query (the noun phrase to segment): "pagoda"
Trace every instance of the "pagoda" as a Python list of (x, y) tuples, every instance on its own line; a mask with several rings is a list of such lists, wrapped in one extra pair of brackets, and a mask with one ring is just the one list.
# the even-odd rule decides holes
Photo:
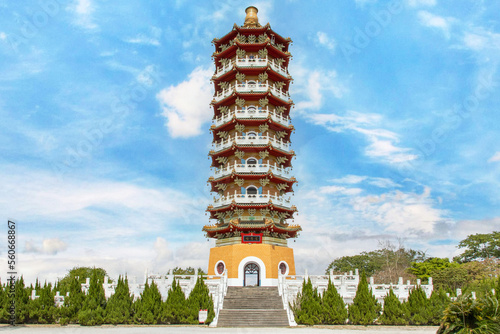
[(294, 129), (289, 116), (293, 104), (288, 92), (292, 79), (288, 72), (288, 66), (291, 56), (288, 50), (292, 40), (279, 35), (272, 30), (269, 23), (263, 26), (258, 22), (257, 8), (252, 6), (245, 9), (246, 17), (243, 26), (234, 25), (232, 31), (220, 38), (212, 40), (216, 50), (212, 56), (215, 63), (215, 73), (212, 78), (216, 91), (211, 104), (214, 109), (213, 123), (210, 130), (213, 135), (213, 144), (209, 154), (214, 172), (208, 181), (215, 196), (212, 204), (208, 206), (207, 211), (214, 223), (203, 227), (207, 237), (216, 239), (214, 247), (210, 249), (208, 275), (221, 275), (227, 270), (229, 286), (277, 286), (278, 275), (295, 275), (293, 249), (288, 247), (288, 239), (297, 237), (301, 227), (289, 223), (297, 209), (290, 201), (293, 184), (297, 182), (290, 172), (292, 159), (296, 153), (291, 149), (290, 136)]

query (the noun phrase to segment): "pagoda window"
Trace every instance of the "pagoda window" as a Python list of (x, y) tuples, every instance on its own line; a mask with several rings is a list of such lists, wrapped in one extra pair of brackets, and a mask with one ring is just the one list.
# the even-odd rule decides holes
[(256, 113), (257, 110), (255, 106), (250, 106), (246, 108), (247, 112), (250, 113)]
[(247, 81), (247, 87), (249, 88), (253, 88), (257, 87), (257, 82), (252, 80), (253, 81)]
[(247, 165), (255, 165), (257, 164), (257, 160), (253, 158), (249, 158), (247, 161)]
[(249, 186), (246, 190), (248, 195), (254, 195), (258, 194), (258, 189), (254, 186)]
[(256, 60), (254, 55), (249, 55), (248, 60), (249, 58), (249, 62), (255, 62)]
[(247, 133), (248, 139), (256, 139), (257, 135), (257, 133), (253, 132), (249, 132)]

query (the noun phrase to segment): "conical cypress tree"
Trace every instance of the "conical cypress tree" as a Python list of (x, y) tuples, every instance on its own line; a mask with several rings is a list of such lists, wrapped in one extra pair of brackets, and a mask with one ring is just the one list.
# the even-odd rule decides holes
[(106, 311), (105, 322), (113, 324), (129, 324), (132, 320), (132, 310), (133, 296), (131, 298), (128, 284), (128, 280), (126, 278), (124, 279), (120, 276), (117, 283), (114, 294), (108, 299), (106, 306)]
[(9, 309), (10, 305), (10, 301), (7, 287), (9, 286), (4, 284), (0, 286), (0, 323), (8, 323), (10, 316)]
[(187, 305), (185, 295), (175, 278), (168, 293), (167, 299), (164, 305), (164, 309), (162, 319), (163, 322), (171, 324), (181, 324), (188, 323), (188, 315), (189, 311)]
[(322, 314), (321, 303), (321, 297), (317, 294), (317, 289), (313, 289), (310, 279), (303, 281), (302, 290), (303, 291), (299, 292), (294, 303), (291, 307), (294, 313), (295, 319), (298, 324), (312, 325), (321, 323)]
[(203, 278), (199, 276), (196, 283), (187, 300), (187, 304), (189, 309), (189, 315), (187, 321), (190, 323), (196, 324), (199, 323), (198, 317), (199, 313), (199, 310), (204, 309), (208, 311), (206, 323), (207, 324), (211, 323), (215, 315), (214, 308), (213, 300), (211, 296), (208, 288), (205, 284)]
[(146, 282), (144, 290), (140, 297), (134, 304), (134, 309), (135, 313), (134, 318), (136, 323), (145, 324), (159, 324), (162, 314), (162, 307), (163, 305), (161, 295), (154, 281), (150, 285)]
[(425, 293), (421, 287), (417, 286), (415, 289), (411, 290), (407, 301), (405, 305), (407, 311), (406, 316), (407, 321), (412, 325), (426, 325), (430, 322), (431, 315), (428, 308), (429, 303)]
[(430, 297), (428, 303), (429, 325), (440, 325), (441, 321), (444, 316), (444, 311), (451, 301), (449, 297), (448, 297), (443, 289), (438, 290), (433, 292)]
[[(16, 317), (16, 323), (20, 324), (25, 323), (29, 323), (30, 320), (29, 315), (29, 307), (31, 291), (32, 289), (25, 287), (24, 283), (24, 279), (22, 275), (15, 283), (15, 301), (16, 309), (15, 313)], [(7, 285), (9, 290), (10, 288), (9, 283)]]
[(372, 293), (369, 289), (365, 273), (363, 272), (359, 282), (353, 304), (349, 305), (348, 310), (348, 317), (351, 323), (359, 325), (368, 325), (373, 324), (375, 320), (379, 317), (380, 313), (381, 307)]
[(397, 296), (396, 296), (391, 288), (389, 292), (384, 299), (383, 313), (380, 317), (380, 323), (384, 325), (407, 325), (408, 323), (405, 317), (404, 306), (399, 300)]
[(347, 310), (344, 303), (343, 299), (338, 292), (331, 280), (329, 278), (327, 289), (323, 295), (321, 303), (322, 307), (323, 323), (326, 324), (344, 324), (347, 318)]
[(78, 314), (83, 305), (85, 299), (85, 295), (81, 289), (81, 285), (78, 279), (75, 277), (70, 281), (69, 292), (69, 296), (66, 296), (64, 300), (64, 304), (60, 311), (61, 317), (60, 323), (63, 325), (70, 323), (76, 323), (78, 320)]
[(30, 317), (32, 322), (42, 324), (49, 324), (54, 323), (56, 314), (56, 308), (54, 302), (54, 294), (52, 288), (50, 284), (45, 283), (43, 288), (41, 288), (37, 280), (35, 287), (39, 298), (34, 300), (30, 300)]
[(86, 296), (82, 307), (78, 314), (78, 318), (80, 325), (85, 325), (89, 326), (96, 325), (101, 325), (104, 321), (105, 310), (106, 302), (105, 295), (101, 280), (99, 280), (97, 274), (94, 272), (91, 277), (90, 284), (87, 296)]
[(497, 284), (495, 288), (495, 294), (496, 298), (500, 301), (500, 277), (498, 277)]

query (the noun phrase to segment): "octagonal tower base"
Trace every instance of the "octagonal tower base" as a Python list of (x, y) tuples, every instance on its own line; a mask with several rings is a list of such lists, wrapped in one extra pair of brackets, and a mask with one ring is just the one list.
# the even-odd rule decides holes
[(277, 286), (279, 273), (287, 275), (295, 275), (295, 269), (293, 249), (285, 246), (281, 246), (261, 243), (263, 244), (235, 244), (215, 247), (211, 248), (209, 262), (208, 275), (221, 275), (224, 269), (227, 269), (228, 281), (228, 286)]

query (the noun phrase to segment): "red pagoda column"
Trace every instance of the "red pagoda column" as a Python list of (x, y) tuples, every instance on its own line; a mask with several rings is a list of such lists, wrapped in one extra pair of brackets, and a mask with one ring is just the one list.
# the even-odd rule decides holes
[(289, 221), (297, 210), (289, 201), (295, 179), (290, 173), (291, 161), (295, 154), (290, 145), (290, 137), (294, 128), (288, 115), (293, 104), (288, 92), (292, 79), (288, 72), (288, 66), (291, 56), (288, 50), (291, 40), (283, 37), (273, 31), (269, 24), (259, 25), (256, 7), (247, 7), (245, 23), (241, 26), (234, 25), (233, 30), (223, 37), (212, 40), (216, 50), (213, 55), (216, 69), (212, 79), (216, 90), (211, 104), (214, 108), (213, 124), (210, 129), (213, 135), (213, 147), (209, 154), (216, 172), (209, 179), (212, 192), (217, 193), (213, 203), (207, 209), (214, 224), (203, 227), (207, 237), (216, 239), (216, 246), (211, 249), (208, 270), (208, 275), (221, 275), (227, 268), (229, 285), (239, 286), (246, 285), (277, 285), (278, 273), (295, 275), (293, 251), (287, 244), (289, 238), (296, 238), (301, 227), (297, 225), (290, 225)]

